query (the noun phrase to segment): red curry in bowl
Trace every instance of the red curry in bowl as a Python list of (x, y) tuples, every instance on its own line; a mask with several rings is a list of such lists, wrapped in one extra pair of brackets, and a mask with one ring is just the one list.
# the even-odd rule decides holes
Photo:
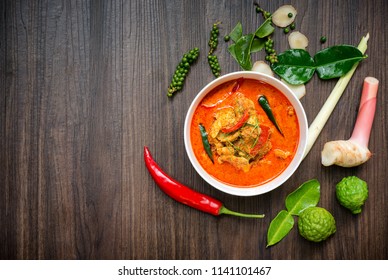
[[(285, 170), (294, 157), (299, 143), (299, 128), (298, 119), (293, 107), (285, 95), (273, 86), (261, 81), (241, 78), (221, 84), (206, 95), (197, 106), (192, 119), (190, 131), (190, 137), (194, 153), (199, 163), (211, 176), (224, 183), (237, 187), (248, 187), (261, 185), (275, 178)], [(263, 95), (266, 97), (271, 107), (274, 116), (283, 134), (278, 131), (258, 102), (258, 98)], [(200, 124), (206, 129), (210, 146), (213, 156), (213, 162), (205, 151), (200, 130)]]

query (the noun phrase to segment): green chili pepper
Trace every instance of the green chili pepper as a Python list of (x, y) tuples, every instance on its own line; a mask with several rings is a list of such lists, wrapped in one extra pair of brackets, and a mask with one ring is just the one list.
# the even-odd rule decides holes
[(201, 124), (199, 124), (200, 134), (201, 132), (202, 141), (204, 148), (210, 159), (214, 164), (213, 156), (210, 144), (208, 140), (208, 133), (206, 131), (205, 127)]
[(263, 95), (259, 97), (258, 101), (260, 105), (263, 109), (267, 115), (268, 117), (275, 126), (281, 135), (284, 136), (283, 133), (278, 125), (274, 116), (272, 112), (271, 108), (267, 99), (264, 95)]

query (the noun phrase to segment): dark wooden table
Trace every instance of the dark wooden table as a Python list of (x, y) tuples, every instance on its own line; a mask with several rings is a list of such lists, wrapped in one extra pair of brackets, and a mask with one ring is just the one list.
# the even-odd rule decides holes
[[(321, 49), (336, 44), (358, 44), (362, 36), (369, 32), (368, 58), (361, 63), (312, 150), (296, 172), (283, 186), (269, 193), (254, 197), (235, 197), (216, 190), (203, 181), (191, 165), (184, 149), (183, 126), (186, 112), (192, 100), (203, 86), (214, 79), (208, 67), (206, 57), (210, 29), (215, 21), (221, 21), (220, 42), (216, 52), (224, 74), (241, 69), (227, 52), (227, 44), (222, 39), (240, 20), (246, 33), (252, 32), (263, 22), (262, 17), (255, 12), (253, 1), (142, 1), (0, 1), (0, 129), (0, 258), (5, 259), (388, 259), (387, 104), (387, 57), (388, 39), (386, 30), (388, 7), (386, 0), (302, 1), (259, 1), (265, 9), (274, 12), (281, 4), (291, 3), (298, 9), (296, 28), (309, 38), (308, 50), (312, 54)], [(328, 209), (337, 221), (337, 233), (325, 242), (317, 244), (304, 240), (295, 228), (276, 246), (265, 248), (267, 229), (271, 220), (284, 206), (284, 198), (302, 183), (314, 177), (321, 182), (321, 199), (318, 205)], [(323, 167), (320, 162), (320, 151), (326, 141), (350, 137), (357, 113), (363, 78), (372, 75), (380, 80), (377, 109), (370, 141), (373, 158), (358, 168)], [(143, 158), (143, 145), (148, 145), (154, 157), (171, 176), (197, 190), (216, 197), (235, 211), (265, 213), (266, 219), (256, 220), (227, 217), (214, 217), (175, 202), (159, 190), (145, 168)], [(344, 176), (355, 175), (367, 181), (370, 188), (369, 197), (361, 214), (353, 215), (339, 204), (335, 197), (335, 186)], [(201, 52), (198, 62), (192, 68), (183, 90), (172, 99), (166, 98), (166, 91), (174, 70), (183, 53), (194, 47), (199, 47)], [(316, 75), (307, 85), (307, 94), (302, 100), (309, 122), (313, 120), (337, 80), (321, 81)], [(288, 47), (286, 35), (278, 28), (274, 35), (276, 51), (284, 51)], [(264, 59), (264, 51), (254, 55), (253, 59)], [(328, 38), (324, 45), (318, 41), (323, 34)]]

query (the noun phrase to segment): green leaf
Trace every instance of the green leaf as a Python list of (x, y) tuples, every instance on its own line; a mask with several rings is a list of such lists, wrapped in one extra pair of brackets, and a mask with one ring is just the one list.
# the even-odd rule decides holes
[(260, 39), (255, 37), (252, 42), (251, 48), (250, 52), (252, 53), (261, 51), (263, 49), (265, 45), (265, 41), (264, 39)]
[(234, 28), (230, 33), (229, 35), (232, 41), (235, 43), (242, 37), (242, 25), (239, 21), (236, 26)]
[(233, 58), (237, 61), (237, 59), (235, 53), (235, 44), (231, 44), (228, 48), (229, 53), (231, 54)]
[(313, 59), (307, 51), (300, 49), (290, 49), (278, 55), (278, 62), (271, 65), (272, 70), (281, 77), (287, 82), (291, 84), (296, 85), (303, 84), (309, 81), (313, 75), (315, 71), (315, 64)]
[(304, 183), (294, 191), (288, 195), (285, 202), (287, 210), (290, 214), (298, 216), (306, 209), (310, 207), (313, 207), (317, 205), (320, 199), (320, 183), (315, 179), (313, 179)]
[(268, 36), (274, 32), (274, 28), (271, 23), (271, 18), (268, 18), (262, 25), (261, 24), (257, 30), (256, 29), (255, 36), (257, 36), (259, 38), (264, 38)]
[(314, 57), (315, 62), (316, 66), (316, 70), (320, 79), (330, 79), (340, 77), (346, 74), (353, 66), (356, 63), (363, 59), (363, 55), (359, 49), (353, 46), (347, 45), (339, 45), (330, 47), (316, 53)]
[(293, 227), (294, 223), (294, 220), (291, 214), (285, 210), (281, 210), (276, 217), (272, 220), (268, 229), (267, 236), (267, 247), (271, 246), (277, 243), (283, 239), (290, 231)]
[(251, 70), (252, 66), (251, 58), (250, 54), (251, 50), (251, 47), (254, 36), (253, 34), (249, 34), (242, 36), (236, 43), (234, 49), (237, 61), (244, 70)]

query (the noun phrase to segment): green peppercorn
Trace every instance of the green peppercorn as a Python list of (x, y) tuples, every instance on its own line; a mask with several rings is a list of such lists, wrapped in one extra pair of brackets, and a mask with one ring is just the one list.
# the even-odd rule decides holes
[(283, 32), (286, 34), (290, 33), (289, 32), (289, 28), (285, 27), (287, 28), (284, 28)]
[(254, 3), (255, 9), (257, 13), (263, 13), (264, 11), (259, 5), (258, 3)]
[(293, 13), (289, 12), (291, 13), (288, 13), (288, 17), (291, 18), (293, 17)]
[(218, 38), (219, 30), (218, 26), (220, 23), (221, 22), (217, 22), (215, 23), (214, 23), (210, 32), (210, 39), (208, 43), (210, 49), (208, 54), (212, 54), (214, 52), (218, 45)]
[(264, 43), (266, 55), (265, 60), (271, 63), (272, 64), (277, 62), (277, 54), (273, 46), (274, 46), (274, 40), (269, 37), (267, 37), (267, 41)]
[[(213, 54), (217, 47), (218, 43), (219, 27), (217, 26), (221, 23), (219, 22), (215, 23), (214, 22), (212, 29), (210, 33), (210, 39), (208, 43), (210, 49), (208, 53), (208, 63), (211, 69), (211, 70), (215, 77), (219, 77), (220, 75), (221, 69), (218, 60), (217, 56)], [(225, 41), (227, 41), (231, 38), (227, 34), (224, 38)]]
[(322, 44), (326, 42), (327, 40), (328, 39), (324, 36), (323, 35), (320, 39), (320, 41)]
[(168, 97), (172, 97), (175, 93), (181, 90), (183, 86), (183, 84), (192, 64), (196, 61), (199, 55), (199, 48), (194, 48), (188, 52), (184, 54), (180, 62), (177, 66), (168, 89), (167, 94)]
[(255, 3), (253, 4), (257, 7), (255, 7), (256, 13), (261, 13), (263, 15), (264, 19), (269, 19), (267, 18), (271, 17), (271, 13), (267, 11), (266, 11), (260, 7), (257, 3)]
[(208, 55), (208, 62), (212, 72), (215, 77), (219, 77), (221, 72), (221, 70), (217, 56), (213, 55)]
[(290, 29), (292, 30), (296, 29), (294, 28), (296, 27), (294, 22), (290, 25)]
[(277, 61), (278, 63), (277, 56), (276, 52), (274, 53), (270, 55), (269, 54), (269, 58), (268, 61), (272, 64), (276, 63)]
[(227, 42), (230, 40), (230, 36), (229, 35), (225, 35), (224, 37), (224, 41)]

